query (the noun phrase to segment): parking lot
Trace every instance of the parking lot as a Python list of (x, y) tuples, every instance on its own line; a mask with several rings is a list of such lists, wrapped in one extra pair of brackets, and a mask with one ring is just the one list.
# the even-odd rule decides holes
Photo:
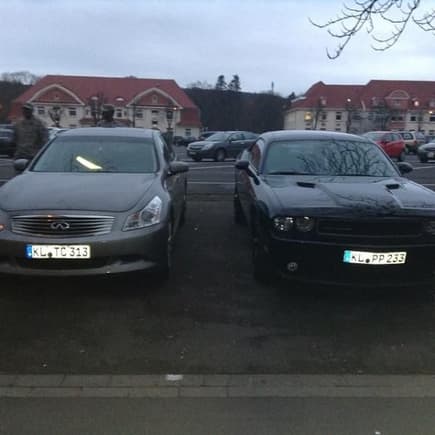
[[(134, 373), (259, 374), (435, 374), (435, 304), (432, 293), (393, 289), (388, 291), (325, 287), (302, 287), (287, 283), (265, 286), (257, 285), (251, 276), (250, 245), (246, 230), (235, 225), (232, 219), (233, 161), (219, 163), (203, 161), (190, 164), (187, 220), (176, 241), (173, 272), (169, 281), (163, 284), (139, 276), (99, 279), (2, 279), (0, 295), (0, 342), (2, 346), (0, 373), (19, 373), (50, 374), (56, 373), (97, 374), (102, 373), (125, 374)], [(435, 189), (435, 164), (420, 164), (413, 155), (407, 157), (416, 168), (410, 178)], [(7, 179), (11, 173), (11, 161), (0, 159), (0, 178)], [(181, 159), (186, 158), (184, 148), (176, 148)]]

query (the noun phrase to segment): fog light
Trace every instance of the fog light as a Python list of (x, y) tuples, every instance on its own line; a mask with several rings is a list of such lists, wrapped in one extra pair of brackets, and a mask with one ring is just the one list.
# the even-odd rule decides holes
[(0, 225), (0, 231), (1, 231), (5, 229), (5, 225), (1, 224)]
[(293, 226), (293, 218), (289, 217), (277, 217), (273, 219), (274, 227), (277, 231), (283, 232), (286, 232), (290, 231)]
[(298, 269), (298, 263), (296, 262), (289, 262), (287, 265), (287, 270), (292, 273), (297, 271)]
[(307, 232), (311, 231), (314, 227), (315, 221), (313, 218), (308, 217), (304, 216), (306, 217), (300, 217), (296, 218), (295, 225), (298, 230), (302, 232)]

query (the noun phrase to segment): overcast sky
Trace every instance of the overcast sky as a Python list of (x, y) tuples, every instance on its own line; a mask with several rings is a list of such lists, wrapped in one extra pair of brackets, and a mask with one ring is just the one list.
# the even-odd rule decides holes
[[(132, 75), (143, 78), (172, 78), (182, 87), (197, 81), (205, 81), (213, 85), (220, 74), (229, 82), (234, 74), (239, 74), (243, 91), (256, 92), (270, 90), (274, 81), (275, 91), (285, 96), (292, 92), (301, 93), (320, 79), (326, 83), (362, 84), (374, 79), (434, 80), (435, 62), (435, 36), (410, 26), (398, 44), (387, 52), (375, 52), (370, 48), (371, 38), (365, 32), (353, 40), (338, 60), (329, 60), (326, 55), (326, 49), (333, 51), (337, 41), (330, 37), (326, 31), (313, 27), (309, 19), (324, 21), (339, 13), (343, 1), (332, 0), (68, 0), (0, 0), (0, 73), (27, 70), (38, 75), (52, 74), (122, 76)], [(431, 2), (423, 1), (423, 7)]]

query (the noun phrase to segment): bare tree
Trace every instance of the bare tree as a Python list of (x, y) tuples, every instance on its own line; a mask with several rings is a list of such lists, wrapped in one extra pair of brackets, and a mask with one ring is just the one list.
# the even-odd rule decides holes
[[(388, 49), (395, 45), (402, 35), (410, 22), (415, 24), (424, 31), (435, 33), (435, 8), (424, 10), (421, 15), (417, 15), (417, 10), (421, 11), (422, 0), (353, 0), (352, 5), (344, 4), (339, 14), (334, 18), (330, 19), (324, 23), (320, 23), (313, 21), (310, 17), (310, 22), (315, 26), (322, 29), (326, 28), (329, 34), (340, 41), (335, 51), (331, 54), (327, 49), (327, 56), (331, 59), (338, 58), (353, 37), (364, 29), (371, 35), (374, 42), (372, 49), (379, 51), (383, 51)], [(376, 25), (384, 29), (385, 24), (390, 27), (388, 36), (383, 37), (378, 35)]]

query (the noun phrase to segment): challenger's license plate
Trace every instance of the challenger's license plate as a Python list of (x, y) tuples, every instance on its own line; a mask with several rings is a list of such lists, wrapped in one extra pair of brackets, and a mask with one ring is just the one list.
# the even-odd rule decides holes
[(87, 259), (91, 258), (91, 250), (89, 245), (35, 245), (30, 244), (26, 246), (26, 258), (31, 259)]
[(385, 252), (379, 253), (359, 251), (346, 250), (344, 251), (343, 262), (346, 263), (358, 264), (375, 265), (381, 265), (404, 264), (406, 261), (407, 252)]

